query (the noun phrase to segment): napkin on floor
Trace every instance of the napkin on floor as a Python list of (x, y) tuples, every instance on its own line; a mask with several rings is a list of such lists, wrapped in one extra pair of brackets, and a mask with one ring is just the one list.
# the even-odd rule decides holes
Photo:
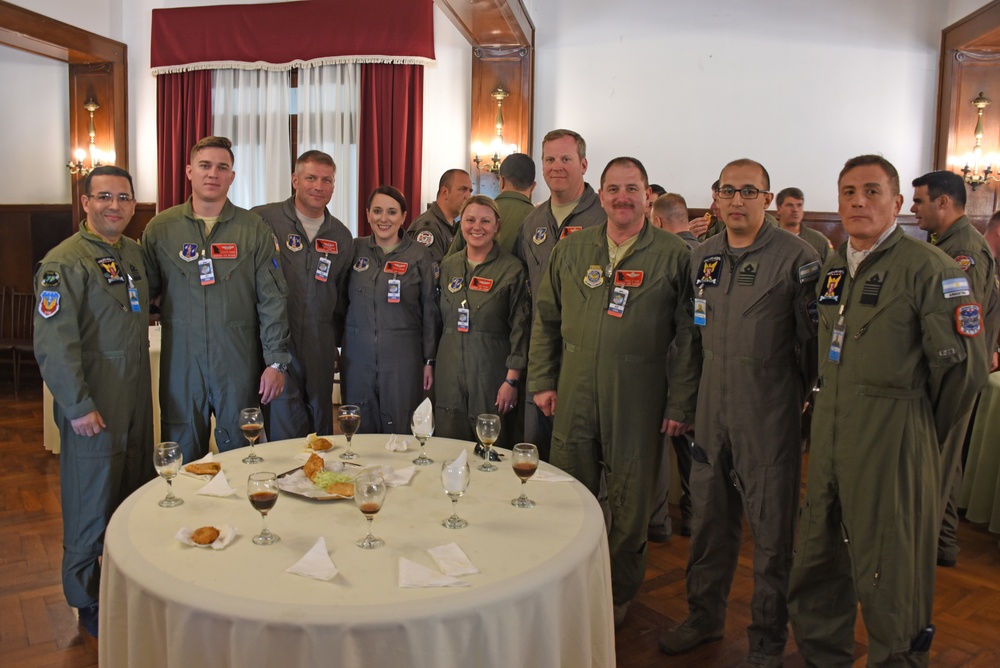
[[(210, 480), (213, 476), (206, 474), (198, 475), (188, 472), (182, 465), (180, 473), (187, 476), (205, 480)], [(210, 463), (214, 461), (212, 452), (209, 452), (203, 457), (193, 462), (189, 462), (188, 464), (206, 463)]]
[(563, 473), (556, 473), (543, 470), (540, 467), (530, 479), (531, 481), (554, 482), (570, 482), (574, 480), (573, 477)]
[(196, 494), (220, 497), (226, 497), (236, 494), (236, 490), (232, 488), (228, 482), (225, 472), (221, 470), (213, 477), (210, 482), (195, 492)]
[(206, 545), (202, 545), (194, 542), (191, 537), (195, 530), (185, 527), (181, 528), (175, 536), (175, 539), (190, 546), (199, 547), (210, 547), (217, 550), (221, 550), (231, 543), (236, 535), (236, 527), (228, 525), (214, 525), (220, 532), (216, 540), (212, 543)]
[(404, 452), (408, 450), (408, 441), (405, 437), (392, 434), (385, 445), (385, 449), (391, 452), (395, 451)]
[(449, 544), (426, 549), (437, 564), (440, 570), (447, 575), (452, 576), (470, 575), (480, 573), (479, 569), (475, 567), (464, 552), (455, 542)]
[(440, 573), (400, 556), (399, 561), (399, 588), (455, 586), (468, 586), (467, 582)]
[(306, 577), (321, 580), (329, 580), (335, 577), (338, 572), (329, 555), (324, 538), (320, 536), (310, 550), (297, 562), (285, 571)]

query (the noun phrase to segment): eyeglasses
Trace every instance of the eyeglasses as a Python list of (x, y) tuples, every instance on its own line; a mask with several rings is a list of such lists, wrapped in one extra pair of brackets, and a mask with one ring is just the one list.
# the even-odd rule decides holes
[(88, 198), (94, 199), (103, 204), (108, 204), (115, 200), (121, 204), (126, 204), (134, 202), (134, 198), (128, 194), (122, 193), (115, 195), (106, 192), (102, 192), (95, 195), (87, 195)]
[(738, 191), (742, 199), (747, 200), (756, 199), (762, 193), (768, 193), (769, 191), (756, 188), (752, 186), (747, 186), (737, 189), (730, 186), (721, 186), (718, 191), (718, 196), (723, 199), (732, 199)]

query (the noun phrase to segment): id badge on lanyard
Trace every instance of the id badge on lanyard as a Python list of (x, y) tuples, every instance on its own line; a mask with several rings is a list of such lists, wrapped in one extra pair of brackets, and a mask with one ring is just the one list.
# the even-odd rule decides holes
[(328, 281), (329, 274), (332, 263), (327, 257), (322, 257), (318, 259), (318, 264), (315, 276), (316, 280), (324, 283)]
[(204, 251), (202, 251), (202, 257), (198, 262), (200, 277), (200, 281), (202, 286), (210, 285), (215, 283), (214, 267), (212, 259), (204, 256)]
[(612, 292), (612, 297), (608, 307), (607, 314), (615, 317), (622, 318), (629, 294), (628, 290), (619, 286), (615, 286)]
[(388, 303), (400, 303), (401, 289), (401, 281), (397, 278), (388, 279), (388, 292), (387, 299)]
[(133, 312), (140, 312), (140, 305), (138, 297), (137, 289), (136, 289), (131, 275), (127, 275), (128, 293), (130, 305)]
[(846, 324), (842, 313), (833, 329), (828, 357), (829, 361), (835, 364), (839, 364), (841, 358), (846, 332)]
[(458, 309), (457, 331), (465, 333), (469, 332), (470, 320), (470, 311), (467, 306), (467, 301), (463, 300), (461, 305)]

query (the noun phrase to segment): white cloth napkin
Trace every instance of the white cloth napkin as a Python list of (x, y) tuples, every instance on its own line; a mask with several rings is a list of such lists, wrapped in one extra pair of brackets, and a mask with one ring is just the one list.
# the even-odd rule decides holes
[(175, 536), (175, 539), (190, 546), (199, 547), (210, 547), (217, 550), (223, 549), (230, 544), (236, 535), (237, 528), (229, 525), (214, 525), (220, 532), (216, 540), (212, 543), (206, 545), (202, 545), (194, 542), (191, 537), (195, 530), (185, 527), (181, 528)]
[(454, 462), (457, 466), (461, 466), (467, 463), (467, 452), (464, 448), (460, 453), (455, 459)]
[(404, 486), (408, 484), (415, 474), (417, 466), (413, 465), (399, 470), (394, 470), (389, 467), (382, 467), (383, 477), (387, 486), (392, 487)]
[(531, 481), (552, 482), (570, 482), (574, 480), (574, 478), (566, 474), (546, 471), (539, 468), (530, 479)]
[(414, 412), (412, 419), (412, 426), (421, 426), (425, 428), (421, 431), (433, 432), (433, 407), (429, 398), (425, 398)]
[(306, 577), (326, 581), (336, 577), (338, 570), (330, 558), (324, 537), (319, 537), (314, 545), (301, 559), (285, 571)]
[(427, 549), (427, 551), (434, 560), (442, 572), (450, 576), (458, 576), (475, 574), (480, 573), (479, 568), (475, 567), (464, 552), (455, 542), (448, 544)]
[[(209, 480), (213, 477), (207, 474), (197, 475), (186, 471), (182, 465), (180, 474), (199, 479)], [(214, 461), (212, 452), (210, 452), (202, 458), (188, 464), (203, 463), (210, 463)]]
[(395, 451), (404, 452), (408, 450), (409, 442), (405, 437), (392, 434), (385, 445), (385, 449), (391, 452)]
[(468, 586), (467, 582), (440, 573), (400, 556), (399, 561), (399, 588), (406, 588), (456, 586)]
[(225, 497), (237, 494), (236, 490), (232, 488), (228, 482), (225, 472), (221, 470), (211, 480), (211, 481), (195, 492), (195, 494), (219, 497)]

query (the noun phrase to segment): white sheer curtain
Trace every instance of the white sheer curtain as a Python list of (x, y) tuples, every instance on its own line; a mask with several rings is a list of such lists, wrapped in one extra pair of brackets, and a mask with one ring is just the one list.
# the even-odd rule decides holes
[(292, 168), (289, 146), (290, 140), (289, 118), (290, 100), (290, 73), (286, 71), (248, 70), (213, 70), (213, 134), (228, 137), (233, 143), (236, 178), (228, 196), (236, 205), (247, 208), (266, 203), (286, 199), (291, 195), (290, 177)]
[(320, 150), (332, 156), (337, 166), (335, 191), (329, 207), (331, 213), (345, 223), (356, 237), (358, 230), (358, 144), (360, 117), (360, 64), (343, 64), (306, 67), (299, 71), (297, 99), (297, 110), (299, 115), (297, 156), (308, 150)]

